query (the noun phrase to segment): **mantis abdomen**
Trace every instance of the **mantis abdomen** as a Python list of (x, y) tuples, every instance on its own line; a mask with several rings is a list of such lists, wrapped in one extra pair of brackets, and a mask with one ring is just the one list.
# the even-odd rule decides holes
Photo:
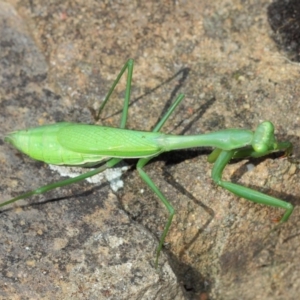
[(13, 132), (7, 135), (5, 140), (24, 153), (34, 159), (45, 162), (49, 164), (62, 165), (82, 165), (94, 162), (98, 163), (108, 158), (113, 157), (131, 158), (150, 157), (160, 153), (162, 149), (155, 140), (164, 134), (139, 131), (133, 131), (124, 129), (107, 127), (95, 125), (78, 124), (65, 122), (59, 123), (23, 130)]

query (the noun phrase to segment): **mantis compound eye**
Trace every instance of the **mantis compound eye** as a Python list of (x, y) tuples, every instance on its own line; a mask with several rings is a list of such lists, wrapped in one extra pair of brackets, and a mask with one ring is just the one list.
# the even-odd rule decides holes
[(254, 133), (253, 139), (252, 142), (252, 146), (255, 151), (259, 153), (263, 153), (273, 149), (275, 144), (274, 131), (274, 126), (271, 122), (267, 121), (263, 121), (265, 122), (260, 123), (256, 129)]

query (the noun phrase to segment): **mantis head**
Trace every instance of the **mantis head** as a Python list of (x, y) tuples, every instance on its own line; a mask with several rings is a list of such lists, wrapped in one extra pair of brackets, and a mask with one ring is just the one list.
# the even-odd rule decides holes
[(252, 142), (252, 146), (255, 151), (256, 152), (260, 154), (268, 153), (269, 152), (278, 149), (277, 142), (274, 135), (274, 125), (269, 121), (264, 121), (258, 125), (254, 133)]

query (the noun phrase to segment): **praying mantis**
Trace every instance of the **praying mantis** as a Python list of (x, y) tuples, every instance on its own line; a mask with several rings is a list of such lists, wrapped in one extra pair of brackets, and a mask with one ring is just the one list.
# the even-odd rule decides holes
[(176, 135), (160, 133), (161, 129), (170, 116), (185, 96), (181, 93), (151, 132), (125, 129), (127, 119), (130, 97), (134, 61), (130, 58), (121, 70), (100, 107), (97, 114), (97, 119), (126, 70), (127, 70), (127, 81), (123, 109), (119, 128), (64, 122), (41, 126), (34, 128), (12, 132), (5, 137), (5, 141), (32, 158), (50, 164), (89, 167), (97, 166), (96, 168), (76, 177), (53, 183), (40, 187), (32, 191), (27, 192), (0, 204), (1, 207), (32, 196), (38, 194), (42, 194), (50, 190), (77, 182), (102, 172), (106, 169), (114, 166), (124, 159), (138, 159), (136, 167), (139, 174), (148, 187), (157, 195), (168, 211), (169, 215), (157, 248), (155, 264), (157, 268), (159, 256), (172, 221), (175, 211), (171, 204), (143, 169), (150, 160), (164, 152), (195, 147), (211, 147), (215, 148), (208, 157), (208, 162), (214, 164), (212, 170), (212, 179), (218, 185), (238, 196), (254, 202), (284, 209), (285, 211), (279, 222), (284, 222), (288, 220), (293, 211), (293, 205), (282, 200), (232, 182), (222, 180), (222, 172), (231, 159), (236, 158), (240, 159), (249, 157), (258, 158), (277, 151), (285, 151), (286, 156), (292, 153), (292, 144), (288, 142), (277, 142), (274, 133), (274, 125), (268, 121), (261, 122), (254, 131), (243, 129), (226, 129), (199, 135)]

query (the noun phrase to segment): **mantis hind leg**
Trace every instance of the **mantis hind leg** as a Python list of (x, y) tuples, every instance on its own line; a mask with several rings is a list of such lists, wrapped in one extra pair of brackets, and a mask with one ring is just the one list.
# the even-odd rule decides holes
[(254, 202), (275, 207), (283, 208), (286, 211), (280, 220), (280, 223), (287, 221), (292, 213), (294, 208), (292, 204), (271, 196), (262, 193), (252, 189), (230, 182), (222, 180), (221, 176), (223, 171), (225, 167), (234, 155), (234, 150), (228, 151), (222, 150), (219, 155), (215, 162), (212, 172), (212, 177), (216, 184), (226, 189), (234, 194), (238, 196)]
[(105, 163), (105, 164), (91, 171), (85, 173), (73, 178), (70, 178), (57, 182), (46, 185), (32, 191), (27, 192), (20, 195), (16, 197), (2, 203), (0, 203), (0, 207), (3, 207), (7, 205), (15, 202), (19, 200), (28, 198), (34, 195), (42, 194), (53, 189), (75, 183), (95, 175), (102, 172), (108, 168), (112, 167), (121, 161), (121, 159), (117, 158), (113, 158), (109, 160)]
[[(173, 207), (152, 180), (146, 173), (143, 168), (153, 157), (149, 158), (143, 158), (138, 160), (137, 167), (139, 174), (143, 180), (150, 188), (159, 198), (167, 209), (169, 213), (169, 216), (165, 226), (158, 245), (155, 263), (156, 268), (158, 264), (159, 255), (163, 246), (164, 241), (167, 234), (171, 225), (172, 221), (175, 211)], [(180, 94), (171, 106), (166, 113), (155, 127), (152, 132), (158, 132), (168, 119), (175, 109), (183, 99), (185, 95)]]
[(114, 82), (100, 107), (96, 116), (96, 120), (98, 120), (101, 112), (108, 101), (115, 88), (119, 82), (126, 69), (128, 69), (127, 78), (126, 89), (123, 108), (121, 120), (120, 124), (120, 128), (125, 128), (126, 123), (128, 114), (129, 101), (130, 101), (131, 86), (134, 62), (133, 59), (129, 59), (124, 65)]

